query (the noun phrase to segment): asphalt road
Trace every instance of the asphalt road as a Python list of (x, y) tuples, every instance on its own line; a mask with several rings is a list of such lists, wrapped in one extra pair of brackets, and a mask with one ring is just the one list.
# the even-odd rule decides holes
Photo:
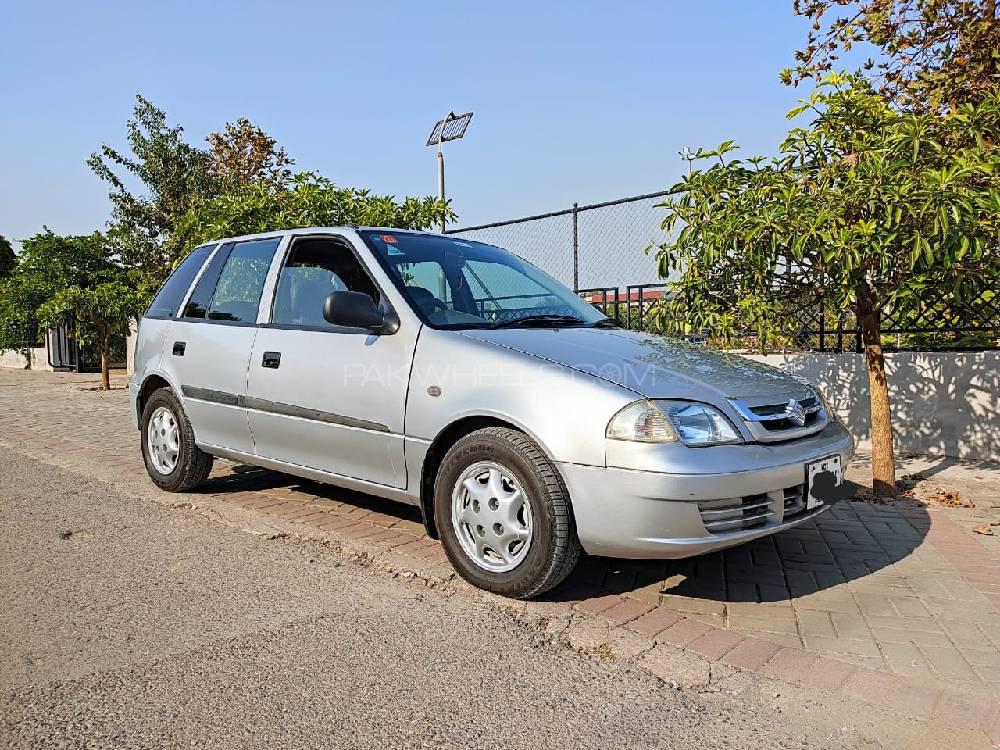
[(321, 546), (250, 535), (181, 509), (172, 509), (0, 448), (0, 745), (7, 747), (284, 747), (605, 748), (621, 747), (748, 748), (853, 747), (854, 741), (800, 715), (776, 712), (771, 704), (728, 694), (679, 691), (626, 664), (588, 658), (546, 643), (501, 610), (468, 596), (432, 590), (342, 561)]

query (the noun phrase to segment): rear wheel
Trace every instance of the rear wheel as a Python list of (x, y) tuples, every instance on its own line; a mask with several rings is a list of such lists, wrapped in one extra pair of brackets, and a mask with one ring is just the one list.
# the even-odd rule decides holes
[(161, 388), (154, 392), (146, 402), (140, 423), (142, 451), (147, 472), (154, 483), (162, 489), (173, 492), (187, 492), (200, 484), (209, 476), (213, 462), (213, 457), (199, 449), (195, 443), (193, 430), (179, 401), (171, 389)]
[(479, 587), (499, 594), (519, 598), (536, 596), (557, 585), (572, 571), (580, 552), (568, 494), (556, 469), (540, 449), (524, 434), (510, 428), (492, 427), (475, 431), (457, 441), (444, 458), (435, 483), (435, 515), (449, 560), (462, 577)]

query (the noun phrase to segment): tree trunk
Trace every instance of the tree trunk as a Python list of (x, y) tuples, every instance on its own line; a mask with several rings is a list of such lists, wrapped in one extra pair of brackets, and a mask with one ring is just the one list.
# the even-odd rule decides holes
[(110, 342), (102, 336), (100, 345), (101, 373), (102, 388), (107, 391), (111, 389), (110, 382)]
[(857, 315), (866, 361), (870, 391), (873, 484), (873, 491), (876, 497), (892, 497), (896, 495), (895, 474), (895, 462), (893, 442), (893, 429), (883, 353), (881, 345), (880, 314), (868, 289), (858, 293), (857, 302)]

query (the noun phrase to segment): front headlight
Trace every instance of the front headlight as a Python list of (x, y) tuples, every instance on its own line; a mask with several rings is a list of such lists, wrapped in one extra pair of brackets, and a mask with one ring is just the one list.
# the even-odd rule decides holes
[(640, 401), (630, 404), (617, 413), (608, 424), (606, 435), (611, 439), (659, 443), (680, 441), (689, 446), (696, 447), (743, 442), (741, 436), (725, 416), (711, 405), (694, 402), (657, 399)]
[(704, 446), (742, 442), (742, 438), (727, 418), (715, 408), (703, 403), (680, 401), (658, 400), (654, 402), (660, 410), (666, 414), (680, 440), (690, 446)]

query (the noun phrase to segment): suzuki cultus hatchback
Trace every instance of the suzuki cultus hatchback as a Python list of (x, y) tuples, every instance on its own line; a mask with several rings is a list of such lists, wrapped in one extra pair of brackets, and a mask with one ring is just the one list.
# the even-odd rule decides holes
[(628, 558), (680, 558), (728, 547), (808, 521), (848, 491), (842, 473), (853, 451), (853, 441), (815, 388), (777, 369), (661, 337), (621, 329), (591, 305), (532, 265), (497, 247), (443, 235), (387, 229), (312, 228), (222, 240), (195, 248), (164, 285), (141, 322), (130, 395), (148, 474), (163, 490), (188, 491), (204, 480), (217, 456), (418, 505), (429, 535), (440, 539), (456, 571), (479, 587), (514, 597), (532, 597), (556, 585), (569, 574), (581, 552)]

